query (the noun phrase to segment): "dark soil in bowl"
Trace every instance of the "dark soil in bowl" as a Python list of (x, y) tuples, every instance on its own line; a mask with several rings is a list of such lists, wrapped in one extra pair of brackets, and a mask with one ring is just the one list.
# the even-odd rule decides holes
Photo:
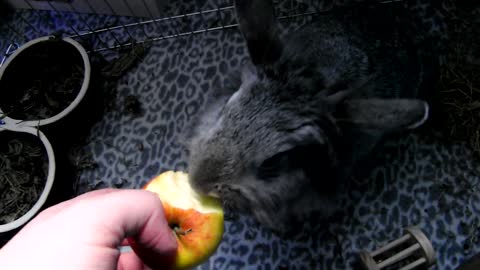
[(13, 221), (20, 217), (30, 210), (39, 198), (44, 188), (48, 172), (48, 157), (45, 149), (39, 138), (33, 135), (21, 132), (1, 131), (0, 136), (0, 224), (5, 224)]
[(23, 120), (38, 120), (50, 118), (59, 113), (71, 104), (80, 91), (84, 76), (84, 67), (82, 57), (76, 48), (71, 44), (61, 40), (54, 39), (38, 43), (26, 49), (15, 58), (6, 69), (0, 81), (0, 108), (6, 116), (16, 119)]

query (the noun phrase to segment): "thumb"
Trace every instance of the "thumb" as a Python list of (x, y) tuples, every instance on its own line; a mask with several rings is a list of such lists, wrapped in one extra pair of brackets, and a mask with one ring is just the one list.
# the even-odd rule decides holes
[(108, 219), (103, 219), (96, 225), (112, 235), (110, 241), (102, 244), (112, 247), (120, 246), (123, 239), (128, 238), (132, 248), (140, 259), (147, 265), (154, 269), (170, 267), (173, 263), (176, 255), (177, 247), (177, 242), (175, 237), (165, 218), (165, 216), (161, 202), (157, 195), (151, 192), (140, 190), (117, 190), (119, 191), (102, 194), (94, 198), (101, 201), (95, 203), (97, 207), (96, 212), (109, 217)]

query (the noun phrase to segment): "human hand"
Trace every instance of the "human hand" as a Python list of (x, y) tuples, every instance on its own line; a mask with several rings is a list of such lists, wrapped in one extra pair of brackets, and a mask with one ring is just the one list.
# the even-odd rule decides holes
[[(162, 205), (157, 195), (148, 191), (138, 190), (126, 190), (104, 189), (87, 193), (49, 208), (42, 212), (28, 224), (0, 250), (0, 264), (2, 269), (12, 269), (89, 270), (105, 270), (120, 269), (131, 270), (152, 268), (157, 269), (166, 269), (172, 265), (175, 258), (177, 246), (176, 240), (165, 219)], [(119, 251), (118, 246), (127, 243), (127, 239), (135, 244), (137, 254), (133, 252), (123, 253)]]

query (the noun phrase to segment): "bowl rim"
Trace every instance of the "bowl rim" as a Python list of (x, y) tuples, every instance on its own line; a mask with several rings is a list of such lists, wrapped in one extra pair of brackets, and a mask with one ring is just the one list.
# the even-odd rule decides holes
[(39, 138), (43, 144), (47, 154), (48, 160), (48, 172), (44, 188), (40, 196), (34, 205), (23, 215), (12, 222), (0, 225), (0, 233), (8, 232), (17, 228), (23, 225), (35, 216), (42, 207), (46, 201), (51, 190), (54, 182), (55, 173), (56, 169), (56, 165), (54, 153), (52, 146), (46, 136), (39, 130), (35, 128), (31, 127), (14, 127), (10, 129), (4, 128), (0, 128), (0, 132), (5, 131), (16, 132), (20, 132), (27, 133)]
[[(91, 75), (91, 67), (89, 58), (87, 53), (81, 44), (71, 38), (66, 37), (61, 39), (75, 47), (80, 54), (83, 61), (84, 69), (84, 78), (79, 92), (75, 98), (64, 110), (53, 116), (45, 119), (27, 120), (16, 119), (5, 116), (3, 119), (5, 126), (12, 126), (14, 125), (34, 127), (46, 125), (53, 123), (63, 118), (75, 109), (84, 97), (90, 83)], [(57, 38), (52, 35), (50, 36), (45, 36), (34, 39), (24, 44), (14, 51), (0, 68), (0, 80), (1, 80), (6, 70), (19, 54), (20, 54), (25, 50), (39, 43)], [(2, 113), (1, 107), (0, 109), (0, 113)]]

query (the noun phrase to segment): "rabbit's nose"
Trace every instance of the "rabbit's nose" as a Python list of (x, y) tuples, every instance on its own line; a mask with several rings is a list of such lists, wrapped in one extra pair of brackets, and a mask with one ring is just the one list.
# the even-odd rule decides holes
[(191, 177), (189, 180), (192, 189), (197, 192), (201, 194), (207, 194), (209, 190), (204, 186), (206, 185), (202, 185), (197, 181), (195, 181), (196, 178)]

